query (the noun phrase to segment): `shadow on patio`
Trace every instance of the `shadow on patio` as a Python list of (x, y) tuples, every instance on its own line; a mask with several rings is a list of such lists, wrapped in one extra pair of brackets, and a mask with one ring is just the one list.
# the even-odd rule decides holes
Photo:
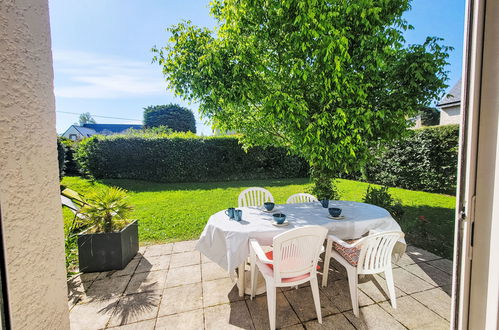
[[(186, 241), (173, 244), (157, 245), (141, 248), (141, 252), (121, 271), (83, 274), (68, 281), (72, 329), (98, 329), (124, 326), (128, 329), (216, 329), (229, 328), (252, 329), (268, 329), (267, 303), (265, 293), (250, 301), (249, 296), (239, 297), (237, 288), (227, 273), (217, 265), (194, 250), (195, 241)], [(450, 316), (450, 292), (452, 263), (424, 250), (409, 246), (406, 254), (394, 267), (394, 271), (398, 308), (392, 309), (384, 289), (386, 285), (382, 276), (364, 276), (359, 282), (360, 317), (356, 318), (352, 313), (347, 280), (344, 270), (339, 264), (332, 262), (328, 286), (321, 289), (323, 324), (317, 322), (310, 289), (307, 284), (297, 289), (278, 289), (277, 300), (277, 327), (289, 329), (366, 329), (377, 328), (394, 329), (419, 328), (448, 329)]]

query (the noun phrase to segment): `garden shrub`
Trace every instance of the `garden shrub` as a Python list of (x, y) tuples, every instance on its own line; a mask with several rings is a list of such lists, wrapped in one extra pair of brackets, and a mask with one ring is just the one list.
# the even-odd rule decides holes
[(59, 172), (59, 176), (60, 180), (64, 175), (65, 167), (65, 155), (66, 149), (64, 145), (58, 137), (57, 141), (58, 161)]
[(165, 126), (176, 132), (189, 132), (196, 133), (196, 127), (195, 118), (191, 110), (180, 106), (176, 104), (169, 104), (167, 105), (163, 105), (149, 106), (144, 109), (144, 123), (145, 127), (150, 128), (154, 127)]
[(80, 175), (79, 167), (76, 161), (75, 156), (76, 149), (78, 142), (62, 137), (60, 137), (59, 140), (64, 146), (65, 153), (64, 155), (65, 163), (64, 176), (76, 176)]
[(394, 199), (388, 191), (388, 187), (384, 186), (377, 188), (370, 186), (368, 186), (366, 193), (364, 196), (363, 201), (365, 203), (376, 205), (385, 209), (391, 214), (393, 218), (399, 221), (403, 218), (404, 212), (402, 205), (400, 201)]
[(408, 136), (373, 151), (372, 161), (366, 168), (366, 178), (368, 182), (408, 189), (451, 194), (455, 194), (457, 179), (458, 145), (459, 131), (459, 125), (445, 125), (447, 126), (428, 127), (410, 131)]
[(308, 165), (304, 160), (298, 157), (288, 155), (286, 150), (282, 148), (252, 148), (245, 152), (236, 137), (199, 137), (192, 134), (181, 134), (177, 133), (167, 136), (135, 136), (131, 135), (97, 136), (81, 141), (77, 150), (77, 159), (80, 167), (84, 174), (97, 178), (118, 178), (135, 179), (159, 182), (186, 182), (221, 181), (237, 180), (304, 177), (308, 175)]

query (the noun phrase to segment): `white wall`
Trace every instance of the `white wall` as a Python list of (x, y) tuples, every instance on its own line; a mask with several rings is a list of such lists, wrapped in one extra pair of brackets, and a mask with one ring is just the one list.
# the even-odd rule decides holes
[(31, 1), (27, 0), (6, 1), (0, 0), (0, 188), (1, 222), (6, 263), (7, 283), (11, 325), (13, 329), (69, 329), (69, 319), (64, 252), (64, 235), (59, 190), (55, 119), (55, 103), (53, 91), (53, 75), (48, 5), (48, 0)]
[(80, 140), (84, 137), (80, 134), (79, 130), (78, 132), (74, 126), (71, 126), (62, 136), (69, 139), (71, 135), (75, 134), (77, 138), (76, 139), (76, 140)]
[(443, 108), (441, 108), (440, 117), (440, 125), (456, 124), (460, 124), (461, 120), (460, 104), (456, 106), (449, 107)]

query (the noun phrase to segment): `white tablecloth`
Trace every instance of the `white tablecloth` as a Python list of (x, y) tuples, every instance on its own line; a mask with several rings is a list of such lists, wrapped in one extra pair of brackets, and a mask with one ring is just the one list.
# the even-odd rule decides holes
[[(342, 239), (350, 239), (357, 238), (371, 231), (383, 231), (402, 230), (398, 224), (385, 209), (369, 204), (345, 201), (330, 201), (329, 207), (338, 207), (342, 209), (342, 215), (346, 217), (341, 220), (333, 220), (329, 218), (328, 210), (322, 207), (319, 202), (277, 205), (271, 213), (264, 212), (262, 208), (250, 207), (239, 207), (243, 212), (242, 221), (238, 222), (229, 219), (224, 210), (212, 215), (204, 229), (195, 248), (223, 268), (229, 271), (233, 270), (245, 261), (249, 255), (249, 239), (255, 238), (261, 245), (271, 245), (273, 237), (287, 230), (308, 225), (319, 225), (327, 227), (330, 233)], [(282, 213), (287, 214), (288, 227), (277, 227), (273, 225), (272, 213)], [(402, 239), (393, 252), (402, 255), (405, 251), (405, 243)]]

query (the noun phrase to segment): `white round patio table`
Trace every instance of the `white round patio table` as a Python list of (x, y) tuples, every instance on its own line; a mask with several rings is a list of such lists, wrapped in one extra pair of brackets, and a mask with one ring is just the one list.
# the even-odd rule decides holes
[[(249, 239), (255, 239), (262, 245), (271, 245), (275, 236), (288, 230), (309, 225), (319, 225), (328, 228), (329, 232), (342, 239), (349, 239), (358, 238), (370, 231), (401, 231), (400, 226), (385, 209), (369, 204), (347, 201), (330, 201), (328, 206), (341, 208), (344, 219), (336, 220), (330, 218), (327, 208), (323, 208), (319, 202), (290, 204), (279, 204), (270, 212), (266, 212), (260, 207), (245, 207), (237, 208), (243, 211), (241, 221), (230, 220), (223, 210), (212, 215), (208, 221), (196, 245), (197, 250), (226, 270), (232, 273), (237, 268), (245, 264), (249, 254)], [(289, 224), (283, 227), (274, 226), (272, 213), (283, 213), (287, 216), (286, 220)], [(405, 243), (402, 239), (394, 250), (394, 254), (402, 255), (405, 251)], [(239, 281), (240, 295), (243, 295), (244, 272), (239, 271)]]

